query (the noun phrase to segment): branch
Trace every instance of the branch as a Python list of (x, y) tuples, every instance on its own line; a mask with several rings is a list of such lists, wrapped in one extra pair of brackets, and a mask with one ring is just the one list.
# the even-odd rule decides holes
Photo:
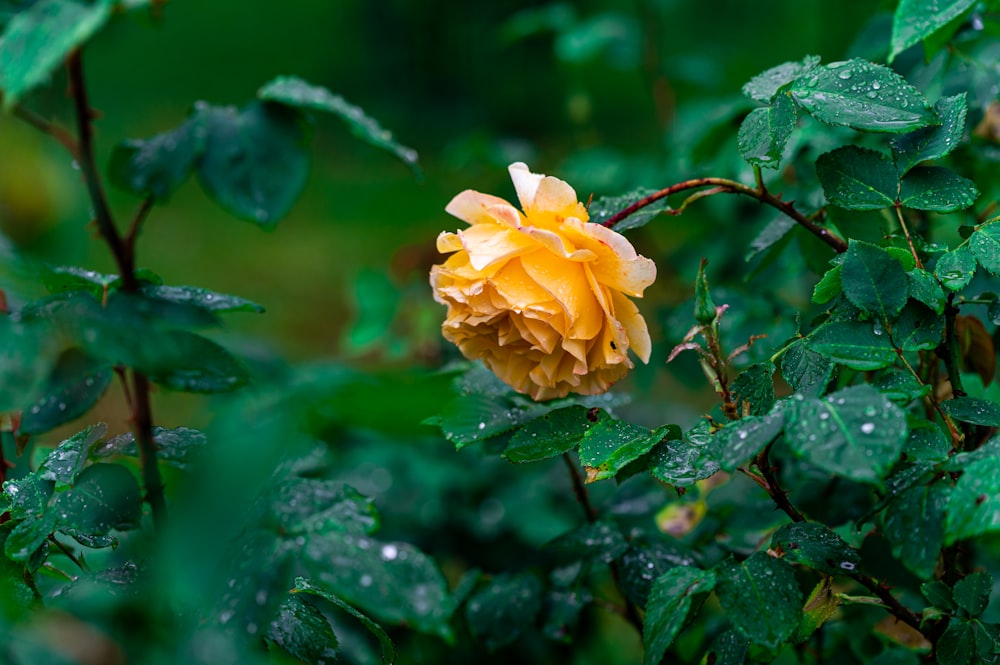
[(790, 501), (785, 490), (781, 487), (774, 473), (775, 469), (769, 462), (769, 454), (773, 443), (766, 446), (757, 456), (754, 461), (754, 465), (758, 468), (765, 483), (761, 485), (779, 508), (795, 522), (803, 522), (807, 520)]
[(13, 110), (13, 115), (42, 132), (52, 137), (66, 148), (68, 152), (72, 155), (74, 159), (78, 159), (79, 151), (79, 144), (69, 131), (57, 124), (53, 123), (32, 111), (17, 104)]
[(729, 193), (745, 195), (777, 209), (801, 225), (837, 252), (842, 254), (847, 248), (847, 243), (797, 210), (791, 202), (785, 202), (762, 187), (756, 189), (728, 179), (713, 177), (705, 177), (683, 181), (654, 193), (628, 206), (601, 224), (610, 228), (637, 211), (673, 194), (692, 189), (708, 186), (714, 187), (717, 193)]
[(891, 614), (922, 634), (921, 625), (921, 617), (917, 613), (903, 605), (892, 595), (889, 588), (872, 577), (865, 574), (858, 573), (852, 577), (874, 593), (884, 604)]

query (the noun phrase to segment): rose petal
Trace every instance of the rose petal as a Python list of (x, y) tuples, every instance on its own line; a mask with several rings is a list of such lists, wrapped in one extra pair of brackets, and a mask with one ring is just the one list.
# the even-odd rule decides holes
[(644, 364), (648, 364), (651, 353), (651, 342), (646, 322), (641, 315), (637, 306), (627, 297), (616, 291), (612, 291), (611, 295), (616, 317), (624, 327), (629, 341), (629, 348), (641, 359)]
[(453, 198), (445, 208), (446, 212), (472, 225), (474, 224), (495, 223), (494, 213), (489, 211), (495, 207), (505, 206), (517, 212), (510, 203), (501, 198), (471, 190), (465, 190)]
[(536, 249), (537, 245), (531, 238), (519, 232), (492, 224), (478, 224), (457, 232), (464, 249), (468, 252), (470, 265), (473, 269), (481, 271), (494, 264), (506, 261), (514, 257)]
[(584, 268), (587, 264), (568, 262), (561, 260), (546, 252), (534, 252), (520, 257), (520, 261), (528, 275), (543, 289), (562, 305), (569, 323), (566, 336), (572, 338), (590, 339), (599, 332), (603, 323), (602, 309), (594, 297)]
[(535, 174), (531, 173), (527, 165), (522, 162), (514, 162), (507, 168), (511, 178), (522, 209), (526, 211), (533, 206), (536, 192), (541, 182), (545, 176), (540, 174)]
[(620, 234), (597, 224), (584, 223), (570, 218), (563, 226), (563, 231), (576, 246), (588, 248), (598, 256), (591, 266), (599, 282), (632, 296), (641, 297), (644, 289), (655, 281), (656, 267), (654, 262), (637, 254), (631, 243)]

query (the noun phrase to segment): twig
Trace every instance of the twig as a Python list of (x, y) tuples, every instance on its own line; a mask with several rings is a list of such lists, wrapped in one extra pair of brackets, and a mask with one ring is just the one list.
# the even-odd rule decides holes
[(48, 539), (53, 544), (83, 572), (90, 572), (89, 568), (82, 558), (77, 557), (69, 548), (66, 544), (57, 539), (54, 535), (50, 535)]
[(901, 210), (902, 206), (897, 202), (895, 209), (898, 221), (903, 231), (913, 257), (915, 261), (915, 266), (920, 269), (924, 268), (913, 242), (903, 215)]
[(786, 202), (762, 188), (759, 190), (729, 179), (714, 177), (703, 177), (684, 181), (658, 191), (626, 207), (602, 223), (602, 226), (611, 227), (641, 209), (673, 194), (692, 189), (709, 186), (715, 187), (718, 193), (732, 193), (748, 196), (777, 209), (801, 225), (837, 252), (844, 253), (848, 243), (797, 210), (791, 202)]
[(157, 462), (156, 446), (152, 432), (152, 411), (149, 397), (150, 389), (148, 378), (140, 372), (133, 370), (132, 374), (133, 384), (133, 393), (136, 398), (135, 409), (133, 417), (143, 481), (147, 500), (151, 507), (154, 526), (158, 531), (166, 524), (166, 507), (163, 482)]
[(130, 254), (133, 258), (133, 263), (136, 253), (136, 242), (146, 218), (150, 212), (154, 204), (155, 200), (153, 196), (149, 194), (141, 203), (134, 215), (128, 230), (124, 237), (124, 244)]
[(870, 576), (862, 573), (856, 573), (852, 577), (875, 594), (883, 603), (893, 616), (922, 633), (920, 615), (903, 605), (891, 594), (890, 589)]
[(52, 137), (66, 148), (68, 152), (72, 155), (74, 159), (78, 159), (79, 145), (77, 141), (70, 132), (61, 126), (46, 119), (32, 111), (17, 104), (13, 110), (13, 115), (42, 132)]
[(790, 501), (785, 490), (781, 487), (774, 473), (775, 469), (770, 465), (769, 454), (773, 443), (766, 446), (755, 458), (754, 463), (766, 484), (762, 486), (778, 507), (795, 522), (803, 522), (807, 520)]

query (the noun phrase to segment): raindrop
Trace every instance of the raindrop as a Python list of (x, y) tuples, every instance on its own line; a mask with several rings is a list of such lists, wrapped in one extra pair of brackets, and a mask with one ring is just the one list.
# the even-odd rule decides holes
[(384, 560), (389, 561), (396, 559), (398, 555), (398, 550), (396, 546), (391, 544), (387, 544), (382, 547), (381, 551), (381, 555)]
[(486, 423), (484, 422), (479, 422), (478, 425), (478, 429), (481, 430), (485, 429), (486, 425)]
[(223, 624), (227, 623), (232, 617), (234, 613), (232, 610), (226, 610), (220, 614), (220, 622)]
[(840, 563), (840, 567), (845, 570), (853, 570), (857, 567), (854, 563), (845, 561)]
[(851, 78), (852, 76), (852, 72), (848, 70), (843, 71), (839, 72), (838, 77), (843, 80), (847, 80)]
[(360, 578), (359, 582), (362, 587), (367, 587), (371, 586), (372, 582), (372, 576), (365, 574)]
[(865, 434), (870, 434), (874, 431), (875, 427), (874, 423), (868, 422), (862, 424), (860, 428), (861, 432)]

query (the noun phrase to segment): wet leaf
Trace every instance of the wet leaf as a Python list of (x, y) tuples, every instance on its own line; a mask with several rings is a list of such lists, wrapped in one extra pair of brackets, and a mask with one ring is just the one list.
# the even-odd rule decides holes
[(897, 356), (890, 337), (880, 327), (877, 331), (871, 322), (852, 320), (845, 321), (830, 321), (817, 328), (806, 340), (807, 349), (837, 363), (859, 371), (867, 371), (885, 368), (895, 363)]
[(908, 171), (921, 162), (940, 158), (949, 154), (962, 141), (967, 112), (966, 92), (955, 96), (941, 98), (934, 104), (941, 125), (923, 128), (894, 138), (891, 142), (893, 157), (900, 175), (905, 175)]
[(208, 311), (217, 313), (242, 311), (259, 313), (264, 312), (264, 307), (256, 303), (238, 296), (223, 294), (199, 287), (183, 286), (151, 285), (142, 289), (142, 294), (148, 298), (162, 300), (178, 304), (192, 306)]
[(844, 293), (851, 302), (863, 311), (875, 315), (880, 321), (892, 320), (900, 311), (908, 298), (908, 280), (902, 265), (883, 249), (875, 245), (853, 239), (849, 241), (842, 268), (842, 280)]
[(946, 302), (946, 298), (942, 286), (934, 276), (926, 270), (914, 268), (908, 272), (909, 282), (909, 296), (926, 305), (938, 315), (943, 313)]
[(974, 0), (901, 0), (897, 6), (894, 16), (890, 50), (888, 61), (892, 62), (894, 58), (908, 48), (931, 36), (974, 4)]
[(979, 195), (976, 185), (971, 181), (946, 168), (918, 166), (909, 171), (900, 182), (899, 197), (900, 204), (909, 208), (945, 213), (954, 212), (970, 207)]
[(936, 315), (924, 306), (916, 303), (908, 303), (891, 328), (891, 336), (895, 344), (904, 351), (932, 350), (938, 347), (944, 338), (944, 321), (943, 317)]
[(338, 481), (309, 478), (291, 478), (279, 484), (263, 498), (265, 514), (264, 523), (283, 536), (295, 536), (305, 534), (324, 534), (332, 532), (340, 532), (361, 535), (371, 534), (379, 527), (379, 517), (372, 500), (363, 496), (353, 488)]
[(587, 430), (579, 447), (580, 459), (587, 473), (587, 482), (592, 482), (613, 477), (627, 465), (649, 452), (673, 430), (674, 426), (666, 426), (653, 430), (611, 418), (602, 412), (600, 419)]
[(318, 597), (327, 601), (356, 619), (371, 633), (378, 639), (381, 650), (381, 658), (383, 665), (390, 665), (396, 661), (396, 653), (394, 645), (388, 635), (380, 625), (373, 621), (367, 616), (335, 595), (299, 576), (295, 581), (295, 586), (291, 593), (300, 593)]
[(629, 600), (641, 608), (645, 608), (649, 593), (655, 580), (670, 569), (680, 566), (695, 566), (695, 557), (680, 545), (668, 540), (638, 538), (634, 538), (629, 542), (627, 551), (619, 558), (619, 565), (622, 591)]
[(101, 423), (86, 428), (60, 443), (45, 459), (39, 467), (36, 473), (40, 479), (53, 481), (59, 486), (73, 484), (77, 476), (83, 469), (92, 446), (107, 433), (107, 426)]
[(1000, 275), (1000, 224), (990, 223), (979, 227), (967, 241), (972, 254), (985, 269), (994, 275)]
[(569, 562), (579, 560), (597, 560), (608, 563), (622, 555), (629, 548), (621, 529), (614, 524), (606, 521), (598, 521), (580, 527), (558, 537), (545, 545), (545, 549), (563, 561)]
[(759, 416), (767, 414), (775, 403), (775, 395), (773, 377), (775, 367), (771, 362), (753, 364), (741, 372), (732, 383), (731, 390), (738, 404), (743, 403), (741, 408), (748, 409), (749, 415)]
[(811, 55), (798, 62), (786, 62), (771, 68), (752, 78), (742, 89), (743, 94), (753, 100), (765, 103), (770, 103), (773, 97), (777, 94), (778, 90), (803, 74), (813, 69), (819, 65), (820, 57)]
[(792, 568), (785, 563), (762, 552), (756, 552), (742, 563), (726, 562), (718, 566), (716, 591), (720, 604), (737, 631), (753, 643), (775, 649), (795, 632), (801, 619), (803, 599)]
[(102, 397), (113, 379), (113, 373), (106, 363), (92, 359), (73, 347), (61, 354), (46, 382), (40, 389), (40, 396), (24, 411), (19, 432), (26, 434), (36, 434), (46, 432), (82, 416)]
[(290, 655), (298, 660), (319, 665), (336, 662), (338, 652), (338, 641), (329, 622), (318, 609), (298, 596), (292, 596), (280, 605), (278, 615), (271, 623), (267, 632), (267, 639), (282, 648)]
[(721, 469), (731, 472), (746, 463), (782, 433), (784, 422), (783, 414), (779, 411), (765, 416), (746, 416), (716, 432), (711, 455), (720, 462)]
[(541, 610), (541, 600), (542, 589), (539, 581), (534, 575), (505, 573), (496, 576), (471, 596), (466, 605), (465, 617), (471, 631), (478, 639), (482, 640), (488, 649), (493, 650), (511, 643), (527, 629), (533, 625)]
[[(933, 272), (941, 282), (943, 287), (951, 291), (958, 291), (966, 287), (974, 276), (976, 269), (976, 257), (968, 245), (964, 244), (954, 250), (942, 255), (938, 260)], [(997, 263), (1000, 265), (1000, 258)]]
[(713, 457), (711, 443), (713, 439), (705, 423), (688, 432), (683, 437), (667, 438), (656, 446), (651, 454), (650, 469), (653, 476), (666, 483), (680, 487), (687, 487), (702, 479), (707, 478), (720, 470), (719, 461)]
[[(207, 436), (199, 430), (183, 427), (171, 429), (153, 426), (153, 437), (157, 451), (157, 461), (184, 470), (190, 468), (192, 463), (207, 447)], [(138, 450), (133, 432), (128, 432), (110, 438), (105, 442), (95, 447), (91, 452), (91, 457), (104, 457), (119, 455), (138, 457)]]
[(151, 196), (161, 202), (167, 201), (176, 189), (185, 182), (201, 156), (207, 140), (207, 126), (198, 115), (193, 115), (175, 129), (144, 140), (127, 140), (117, 145), (111, 155), (108, 170), (110, 181), (125, 190), (141, 196)]
[(771, 106), (755, 109), (746, 117), (740, 127), (737, 138), (737, 145), (740, 153), (749, 164), (778, 170), (785, 145), (795, 126), (797, 117), (796, 107), (790, 96), (781, 93), (775, 97)]
[(941, 407), (955, 419), (959, 421), (989, 427), (1000, 427), (1000, 406), (992, 401), (969, 397), (958, 397), (941, 402)]
[(782, 558), (786, 563), (801, 564), (828, 575), (849, 575), (857, 569), (861, 561), (859, 553), (853, 549), (838, 535), (827, 526), (813, 522), (799, 522), (784, 525), (772, 536), (771, 549), (780, 552)]
[(951, 489), (948, 485), (941, 483), (917, 484), (899, 493), (889, 504), (882, 515), (883, 533), (892, 546), (893, 556), (899, 559), (909, 570), (922, 579), (931, 579), (937, 564), (940, 551), (944, 544), (944, 520)]
[(797, 341), (789, 347), (782, 357), (781, 364), (782, 376), (795, 392), (808, 396), (817, 397), (824, 393), (833, 373), (834, 366), (830, 359), (822, 354), (812, 350), (802, 341)]
[[(588, 208), (591, 223), (602, 224), (621, 211), (653, 194), (657, 191), (649, 188), (638, 188), (630, 192), (617, 196), (605, 196), (595, 199)], [(659, 214), (670, 209), (667, 200), (663, 198), (639, 209), (614, 225), (614, 230), (621, 233), (644, 226)]]
[(587, 418), (588, 408), (579, 405), (575, 405), (555, 410), (530, 421), (516, 431), (502, 454), (506, 459), (515, 463), (531, 462), (550, 458), (569, 451), (576, 447), (593, 422)]
[(1000, 530), (1000, 458), (993, 456), (973, 462), (965, 467), (953, 490), (947, 507), (946, 532), (945, 542), (950, 545), (960, 540)]
[(643, 625), (644, 665), (658, 665), (685, 623), (694, 603), (694, 597), (711, 591), (716, 583), (716, 573), (688, 566), (679, 566), (669, 570), (655, 580), (649, 593)]
[(142, 504), (142, 494), (136, 479), (125, 467), (115, 464), (98, 463), (89, 466), (80, 472), (71, 488), (58, 495), (53, 508), (59, 515), (59, 527), (78, 532), (86, 536), (103, 536), (113, 529), (120, 530), (137, 528), (140, 524)]
[(973, 617), (977, 617), (984, 613), (988, 606), (993, 584), (992, 577), (988, 571), (977, 571), (959, 580), (953, 587), (953, 594), (954, 602)]
[(975, 637), (972, 625), (967, 621), (953, 616), (944, 632), (937, 641), (935, 652), (938, 665), (969, 665), (973, 662), (976, 652)]
[(880, 152), (855, 146), (846, 146), (821, 155), (816, 163), (817, 173), (827, 199), (831, 204), (850, 210), (876, 210), (893, 206), (899, 192), (899, 179), (895, 168), (888, 156)]

